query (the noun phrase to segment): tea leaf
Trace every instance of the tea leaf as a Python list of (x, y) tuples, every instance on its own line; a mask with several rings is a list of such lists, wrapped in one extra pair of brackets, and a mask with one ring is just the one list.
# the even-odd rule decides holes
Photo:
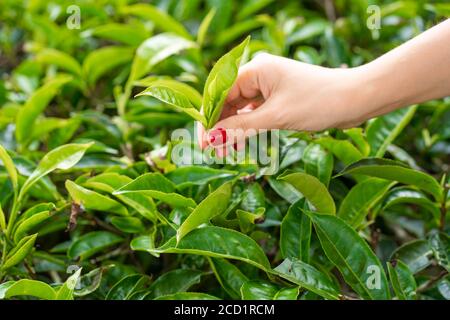
[(37, 236), (37, 232), (36, 234), (30, 235), (22, 238), (12, 250), (7, 254), (3, 263), (0, 270), (5, 270), (10, 268), (18, 264), (24, 260), (33, 249), (34, 244)]
[(325, 253), (332, 263), (338, 268), (344, 279), (359, 295), (365, 299), (389, 299), (390, 295), (386, 276), (379, 260), (364, 240), (348, 225), (342, 220), (334, 216), (319, 214), (311, 212), (306, 212), (312, 221), (320, 241), (322, 247)]
[(120, 203), (110, 198), (91, 190), (84, 188), (69, 180), (68, 179), (65, 183), (66, 188), (74, 202), (80, 205), (85, 209), (101, 211), (115, 213), (124, 216), (128, 215), (128, 210)]
[(412, 273), (409, 269), (407, 265), (400, 261), (396, 261), (387, 264), (388, 268), (389, 275), (393, 289), (398, 299), (403, 300), (410, 300), (415, 299), (416, 295), (416, 290), (417, 286), (414, 277)]
[(254, 240), (240, 233), (233, 230), (212, 226), (210, 226), (196, 229), (190, 232), (177, 243), (175, 236), (169, 240), (159, 248), (154, 248), (143, 246), (144, 242), (134, 239), (131, 244), (133, 250), (147, 251), (152, 254), (169, 253), (186, 253), (204, 255), (212, 257), (234, 259), (246, 262), (267, 271), (270, 267), (269, 263), (264, 253)]
[(212, 128), (219, 118), (222, 110), (224, 101), (236, 78), (239, 66), (245, 49), (250, 41), (250, 37), (247, 37), (243, 42), (222, 57), (218, 60), (209, 74), (204, 87), (203, 98), (203, 111), (208, 123), (206, 127), (207, 129)]
[(309, 263), (311, 234), (311, 219), (302, 211), (307, 208), (303, 198), (290, 206), (288, 211), (282, 221), (280, 231), (280, 249), (283, 258), (295, 258), (307, 263)]
[(403, 163), (391, 160), (378, 158), (366, 158), (354, 163), (350, 165), (340, 172), (338, 176), (346, 174), (355, 174), (366, 175), (403, 183), (409, 185), (414, 185), (431, 194), (438, 200), (443, 197), (443, 192), (442, 188), (436, 180), (431, 175), (411, 169), (405, 165)]
[(386, 115), (380, 117), (369, 123), (369, 124), (366, 130), (367, 134), (367, 138), (371, 148), (370, 156), (379, 157), (383, 156), (387, 148), (401, 132), (410, 121), (414, 115), (417, 108), (417, 106), (413, 106), (408, 108), (400, 109)]
[(14, 281), (6, 282), (0, 285), (0, 299), (7, 299), (12, 297), (21, 296), (31, 296), (47, 300), (54, 300), (56, 297), (56, 293), (54, 289), (47, 284), (41, 281), (25, 279), (20, 280), (15, 282)]
[(40, 179), (51, 172), (57, 169), (66, 170), (70, 168), (76, 164), (83, 156), (86, 151), (93, 143), (88, 143), (86, 144), (70, 144), (64, 145), (52, 150), (43, 157), (36, 168), (29, 176), (22, 186), (19, 197), (24, 195), (32, 185), (36, 183)]
[(292, 173), (286, 172), (278, 177), (278, 180), (282, 180), (288, 182), (304, 195), (307, 200), (315, 207), (317, 211), (325, 213), (334, 214), (336, 210), (334, 201), (328, 191), (326, 187), (316, 178), (310, 175), (304, 173), (298, 172)]
[(85, 234), (74, 241), (70, 246), (67, 253), (68, 257), (72, 259), (77, 259), (84, 260), (101, 251), (116, 244), (121, 242), (123, 239), (119, 236), (110, 232), (104, 231), (93, 231)]
[(178, 229), (176, 237), (178, 244), (182, 238), (197, 227), (203, 224), (208, 222), (214, 217), (224, 212), (227, 207), (229, 201), (231, 196), (232, 186), (232, 182), (227, 182), (218, 188), (197, 205), (197, 206)]

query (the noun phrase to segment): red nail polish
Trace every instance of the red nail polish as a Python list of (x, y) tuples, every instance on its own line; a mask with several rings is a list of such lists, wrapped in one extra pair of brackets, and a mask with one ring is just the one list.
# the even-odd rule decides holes
[(222, 128), (216, 128), (218, 129), (211, 130), (209, 133), (209, 142), (214, 146), (219, 146), (225, 144), (227, 140), (227, 137), (226, 130)]

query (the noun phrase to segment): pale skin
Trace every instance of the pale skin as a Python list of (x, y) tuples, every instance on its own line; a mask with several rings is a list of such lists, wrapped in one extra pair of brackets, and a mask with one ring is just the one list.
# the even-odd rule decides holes
[(388, 113), (397, 109), (426, 101), (450, 96), (450, 18), (426, 31), (409, 41), (367, 64), (353, 68), (326, 68), (268, 54), (260, 54), (239, 69), (238, 77), (226, 100), (220, 120), (211, 131), (205, 134), (205, 130), (199, 125), (200, 147), (205, 147), (212, 136), (217, 135), (217, 129), (222, 128), (226, 130), (228, 142), (239, 142), (239, 138), (232, 134), (233, 129), (283, 129), (303, 131), (319, 131), (331, 128), (347, 128), (356, 126), (371, 118)]

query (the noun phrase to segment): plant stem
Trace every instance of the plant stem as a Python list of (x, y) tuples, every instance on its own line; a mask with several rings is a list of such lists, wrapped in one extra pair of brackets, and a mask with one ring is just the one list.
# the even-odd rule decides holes
[(6, 237), (10, 237), (9, 236), (12, 231), (12, 229), (20, 207), (19, 203), (21, 200), (20, 194), (19, 197), (14, 197), (13, 205), (11, 210), (6, 231)]
[(449, 190), (449, 184), (444, 184), (444, 189), (442, 202), (440, 208), (440, 230), (443, 231), (445, 230), (446, 216), (446, 210), (447, 212), (446, 203), (446, 196)]

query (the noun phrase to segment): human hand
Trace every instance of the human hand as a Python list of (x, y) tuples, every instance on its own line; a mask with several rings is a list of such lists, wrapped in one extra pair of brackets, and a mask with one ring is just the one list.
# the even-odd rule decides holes
[(240, 68), (238, 77), (226, 100), (220, 120), (210, 132), (206, 133), (203, 127), (198, 124), (198, 136), (202, 149), (209, 144), (215, 146), (234, 143), (239, 148), (249, 129), (285, 129), (305, 131), (318, 131), (330, 128), (345, 128), (355, 126), (369, 119), (409, 105), (443, 97), (450, 96), (450, 68), (448, 62), (450, 54), (450, 46), (448, 41), (442, 41), (450, 36), (450, 18), (362, 67), (333, 69), (312, 65), (268, 54), (261, 54)]
[(248, 130), (273, 129), (283, 129), (305, 131), (318, 131), (334, 127), (342, 128), (352, 126), (364, 122), (364, 113), (358, 108), (349, 109), (350, 105), (355, 105), (359, 96), (354, 91), (358, 83), (358, 76), (359, 72), (355, 69), (330, 69), (268, 54), (260, 54), (239, 69), (238, 77), (228, 95), (219, 122), (207, 134), (202, 126), (198, 123), (198, 136), (202, 149), (208, 145), (217, 146), (227, 143), (236, 143), (241, 144), (247, 134)]

